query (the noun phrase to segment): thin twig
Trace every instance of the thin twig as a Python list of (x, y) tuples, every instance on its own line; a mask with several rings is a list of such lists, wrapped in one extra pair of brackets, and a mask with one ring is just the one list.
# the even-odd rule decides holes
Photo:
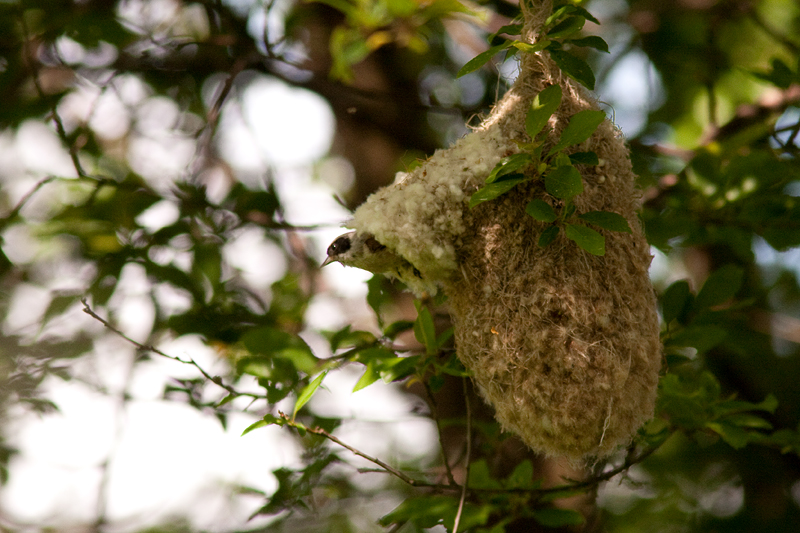
[(443, 438), (442, 430), (436, 402), (428, 382), (423, 380), (423, 384), (430, 403), (431, 415), (436, 425), (440, 449), (448, 480), (451, 485), (458, 486), (454, 478), (451, 467), (448, 460)]
[(0, 220), (0, 228), (2, 228), (16, 217), (21, 210), (35, 193), (45, 185), (59, 178), (55, 176), (49, 176), (37, 182), (32, 189), (25, 194), (8, 214)]
[(217, 376), (212, 376), (207, 372), (193, 359), (184, 359), (176, 356), (170, 355), (151, 345), (146, 345), (134, 340), (112, 325), (106, 320), (93, 311), (84, 297), (81, 300), (84, 306), (83, 311), (101, 323), (108, 329), (140, 350), (155, 353), (163, 357), (185, 364), (193, 366), (207, 379), (211, 381), (231, 394), (237, 396), (243, 396), (258, 399), (265, 399), (266, 396), (257, 394), (239, 391), (223, 382), (221, 377)]
[(467, 384), (467, 377), (462, 378), (464, 399), (466, 411), (466, 455), (465, 478), (461, 490), (461, 494), (457, 513), (454, 520), (453, 533), (457, 533), (460, 520), (465, 502), (469, 480), (470, 466), (471, 450), (472, 440), (471, 436), (472, 432), (472, 424), (471, 407), (469, 399), (469, 392)]
[[(20, 6), (18, 6), (18, 15), (23, 33), (24, 39), (23, 48), (26, 52), (22, 54), (31, 72), (33, 84), (40, 99), (44, 100), (46, 96), (39, 77), (40, 72), (38, 60), (32, 56), (32, 47), (28, 46), (34, 39), (30, 32), (27, 22)], [(50, 112), (55, 123), (58, 136), (67, 147), (73, 165), (79, 177), (86, 177), (87, 175), (82, 166), (79, 160), (77, 148), (68, 141), (66, 132), (60, 116), (57, 111), (55, 102), (50, 105)]]
[[(306, 431), (322, 436), (343, 447), (354, 454), (367, 460), (379, 466), (389, 473), (397, 477), (409, 485), (414, 486), (430, 486), (427, 484), (421, 483), (379, 459), (371, 456), (345, 443), (327, 431), (319, 427), (313, 428), (306, 428)], [(286, 421), (287, 424), (293, 427), (299, 427), (296, 423), (292, 421), (290, 417), (284, 413), (279, 411), (279, 416)]]

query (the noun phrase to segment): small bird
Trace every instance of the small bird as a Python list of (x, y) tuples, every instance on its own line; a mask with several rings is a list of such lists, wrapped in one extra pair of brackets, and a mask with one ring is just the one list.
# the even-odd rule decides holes
[(407, 261), (393, 252), (389, 248), (382, 244), (371, 234), (352, 231), (337, 237), (327, 249), (327, 257), (321, 266), (325, 266), (333, 262), (339, 262), (346, 266), (350, 266), (376, 273), (388, 274), (402, 279), (409, 274), (421, 278), (420, 272)]

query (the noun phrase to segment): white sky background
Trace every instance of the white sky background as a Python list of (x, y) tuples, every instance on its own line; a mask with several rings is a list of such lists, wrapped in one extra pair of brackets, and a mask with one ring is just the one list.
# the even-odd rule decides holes
[[(110, 458), (106, 495), (109, 520), (116, 531), (136, 530), (175, 517), (188, 517), (195, 528), (217, 531), (246, 527), (246, 518), (263, 503), (262, 497), (231, 496), (231, 487), (239, 483), (270, 493), (276, 486), (270, 470), (283, 466), (300, 466), (298, 452), (285, 430), (269, 426), (240, 437), (241, 431), (256, 419), (245, 415), (232, 415), (226, 432), (216, 420), (178, 402), (161, 401), (161, 392), (170, 377), (199, 377), (195, 369), (155, 356), (150, 362), (136, 364), (130, 383), (131, 400), (121, 409), (114, 395), (101, 394), (82, 382), (50, 379), (46, 388), (61, 412), (40, 417), (12, 412), (12, 423), (4, 429), (10, 443), (22, 451), (12, 462), (9, 484), (0, 491), (0, 515), (33, 527), (88, 523), (95, 519), (103, 461)], [(352, 169), (344, 159), (326, 156), (334, 136), (332, 111), (319, 96), (261, 75), (226, 105), (220, 122), (218, 148), (242, 176), (262, 176), (269, 165), (277, 170), (277, 186), (289, 224), (329, 224), (310, 235), (321, 263), (326, 246), (342, 231), (337, 227), (349, 214), (332, 198), (352, 181)], [(58, 108), (67, 126), (86, 119), (107, 141), (122, 137), (135, 122), (139, 127), (127, 157), (131, 166), (161, 188), (182, 175), (194, 156), (193, 136), (175, 129), (179, 121), (201, 121), (180, 111), (173, 101), (151, 95), (135, 77), (114, 79), (115, 91), (102, 91), (86, 82)], [(336, 433), (355, 447), (389, 461), (438, 454), (433, 423), (412, 413), (413, 399), (381, 381), (355, 394), (350, 392), (359, 375), (356, 370), (331, 374), (311, 404), (318, 413), (353, 418)], [(14, 133), (0, 133), (0, 176), (13, 204), (44, 175), (75, 176), (73, 167), (51, 124), (29, 120)], [(23, 227), (5, 233), (4, 250), (13, 261), (54, 263), (60, 274), (44, 285), (20, 284), (11, 296), (11, 318), (4, 326), (4, 334), (32, 333), (49, 300), (50, 290), (81, 287), (81, 266), (58, 263), (63, 249), (39, 249)], [(335, 264), (322, 271), (329, 290), (315, 297), (307, 314), (310, 329), (331, 329), (374, 320), (364, 300), (369, 274)], [(616, 66), (599, 96), (613, 106), (617, 122), (629, 136), (637, 133), (660, 80), (645, 59), (632, 53)], [(283, 275), (287, 266), (277, 248), (256, 231), (242, 232), (223, 251), (251, 285), (264, 291)], [(105, 335), (90, 355), (79, 361), (81, 376), (117, 394), (124, 383), (135, 350), (115, 336)], [(119, 307), (118, 326), (133, 339), (146, 340), (152, 326), (153, 308), (145, 294), (146, 280), (137, 266), (128, 268), (111, 305)], [(194, 358), (211, 373), (223, 371), (217, 356), (196, 337), (183, 337), (159, 347), (169, 354)], [(71, 198), (62, 186), (43, 189), (22, 213), (33, 220)], [(178, 213), (170, 202), (160, 202), (139, 220), (153, 229), (170, 223)], [(59, 327), (101, 332), (102, 327), (76, 307)], [(656, 253), (653, 276), (680, 278), (682, 273), (669, 270), (667, 257)], [(141, 18), (169, 19), (171, 2), (160, 1)], [(312, 334), (304, 335), (318, 356), (325, 356), (326, 343)], [(210, 175), (209, 194), (224, 196), (226, 183)], [(369, 508), (376, 518), (392, 509), (393, 501)], [(186, 302), (165, 290), (163, 296), (179, 308)], [(80, 54), (80, 50), (65, 41), (62, 52)], [(367, 487), (381, 476), (358, 476)], [(212, 98), (220, 78), (203, 90)], [(328, 176), (325, 182), (314, 177), (316, 173)], [(291, 411), (291, 399), (282, 408)]]

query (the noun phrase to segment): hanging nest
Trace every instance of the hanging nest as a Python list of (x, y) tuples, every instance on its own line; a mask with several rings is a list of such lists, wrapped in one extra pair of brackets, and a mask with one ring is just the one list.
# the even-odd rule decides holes
[[(563, 94), (560, 106), (550, 120), (550, 145), (554, 145), (571, 116), (583, 109), (597, 109), (597, 104), (582, 88), (566, 77), (545, 53), (523, 54), (518, 79), (480, 126), (447, 150), (440, 150), (413, 172), (399, 174), (395, 183), (376, 192), (356, 211), (350, 227), (368, 233), (414, 266), (420, 274), (403, 279), (415, 293), (445, 291), (454, 317), (457, 353), (486, 401), (492, 405), (503, 428), (519, 435), (533, 451), (578, 461), (604, 457), (630, 442), (634, 433), (653, 413), (661, 355), (655, 295), (647, 274), (651, 256), (636, 213), (640, 198), (626, 147), (618, 131), (607, 119), (579, 149), (597, 153), (600, 166), (579, 165), (585, 190), (573, 200), (578, 212), (609, 211), (624, 216), (633, 233), (604, 231), (606, 255), (591, 255), (566, 238), (562, 230), (552, 244), (543, 248), (536, 244), (546, 225), (525, 214), (525, 205), (537, 197), (555, 206), (555, 199), (545, 191), (541, 179), (524, 182), (497, 199), (469, 209), (468, 202), (501, 158), (520, 151), (514, 140), (528, 141), (524, 121), (533, 98), (549, 85), (560, 84)], [(535, 30), (550, 11), (549, 4), (533, 9), (522, 1), (527, 41), (536, 42)]]

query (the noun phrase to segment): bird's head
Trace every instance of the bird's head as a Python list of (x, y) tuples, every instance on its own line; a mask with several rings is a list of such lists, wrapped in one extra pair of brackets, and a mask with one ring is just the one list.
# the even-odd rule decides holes
[(377, 241), (372, 234), (353, 231), (337, 237), (329, 246), (327, 250), (327, 257), (321, 266), (325, 266), (334, 262), (339, 262), (344, 265), (363, 269), (375, 273), (381, 273), (390, 272), (407, 263), (384, 245)]

